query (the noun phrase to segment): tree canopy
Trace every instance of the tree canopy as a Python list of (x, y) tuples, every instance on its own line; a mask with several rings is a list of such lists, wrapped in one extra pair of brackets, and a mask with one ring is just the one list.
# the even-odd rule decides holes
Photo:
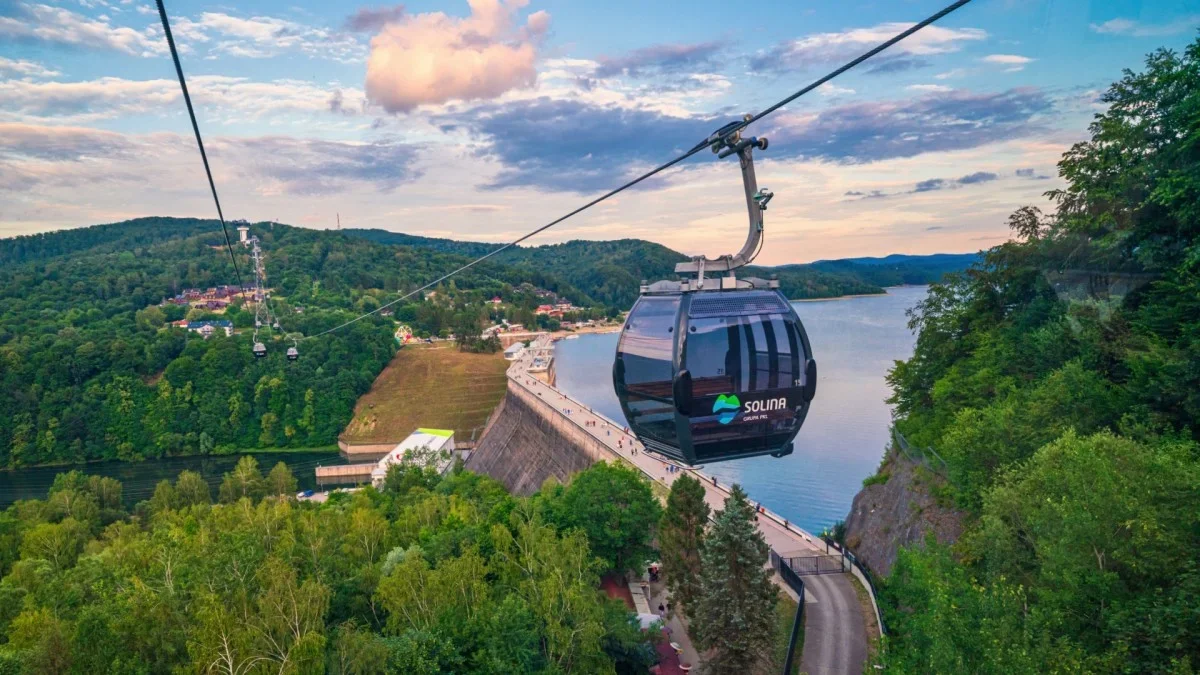
[(1200, 427), (1200, 153), (1200, 45), (1197, 39), (1181, 54), (1161, 50), (1149, 56), (1142, 72), (1127, 71), (1101, 98), (1108, 108), (1090, 124), (1090, 139), (1073, 145), (1058, 164), (1065, 186), (1047, 194), (1058, 209), (1049, 215), (1034, 207), (1021, 207), (1009, 220), (1016, 239), (990, 250), (980, 264), (933, 287), (913, 313), (911, 325), (918, 333), (915, 354), (890, 372), (899, 427), (914, 445), (933, 446), (947, 462), (952, 496), (973, 520), (955, 547), (903, 550), (883, 593), (887, 624), (893, 628), (883, 662), (896, 672), (1190, 672), (1200, 663), (1196, 555), (1200, 547)]
[[(20, 556), (0, 559), (0, 672), (63, 673), (237, 672), (251, 675), (261, 673), (643, 673), (654, 661), (649, 639), (623, 604), (599, 592), (599, 574), (606, 564), (594, 555), (583, 530), (561, 530), (545, 519), (533, 500), (514, 498), (492, 479), (462, 471), (441, 478), (416, 469), (397, 469), (385, 489), (333, 494), (324, 505), (250, 490), (213, 506), (186, 472), (173, 484), (166, 480), (150, 501), (106, 523), (95, 506), (108, 503), (109, 484), (66, 473), (47, 500), (19, 502), (0, 514), (0, 537), (11, 537)], [(230, 473), (238, 483), (262, 481), (256, 465), (246, 463)], [(264, 482), (290, 488), (280, 464)]]

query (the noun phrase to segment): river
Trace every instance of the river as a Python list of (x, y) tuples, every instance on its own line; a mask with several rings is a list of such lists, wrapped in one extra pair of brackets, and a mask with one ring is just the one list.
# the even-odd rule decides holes
[[(68, 466), (38, 467), (0, 471), (0, 508), (4, 508), (18, 499), (44, 499), (57, 474), (77, 469), (85, 473), (111, 477), (123, 482), (123, 501), (129, 506), (151, 497), (157, 483), (163, 479), (175, 480), (179, 473), (185, 470), (197, 471), (209, 483), (214, 501), (224, 473), (231, 471), (242, 455), (173, 457), (139, 462), (108, 461)], [(285, 462), (296, 476), (300, 489), (316, 489), (315, 468), (319, 465), (343, 464), (347, 461), (336, 451), (325, 452), (283, 452), (254, 454), (264, 475), (279, 461)]]
[[(906, 311), (926, 296), (927, 287), (893, 287), (884, 295), (793, 303), (809, 335), (819, 371), (817, 394), (795, 443), (794, 453), (781, 459), (762, 457), (707, 465), (704, 470), (720, 480), (740, 483), (751, 497), (814, 534), (846, 516), (863, 479), (875, 472), (888, 441), (892, 410), (885, 400), (891, 394), (884, 377), (895, 360), (909, 358), (916, 340), (907, 327)], [(610, 373), (618, 334), (590, 334), (556, 343), (556, 381), (561, 390), (615, 420), (625, 422), (614, 393)]]

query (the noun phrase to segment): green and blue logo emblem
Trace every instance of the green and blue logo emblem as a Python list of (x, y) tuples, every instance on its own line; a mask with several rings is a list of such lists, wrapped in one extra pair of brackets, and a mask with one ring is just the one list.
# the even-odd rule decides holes
[(727, 424), (734, 420), (741, 407), (740, 401), (736, 394), (719, 395), (713, 405), (712, 412), (718, 416), (718, 421), (722, 424)]

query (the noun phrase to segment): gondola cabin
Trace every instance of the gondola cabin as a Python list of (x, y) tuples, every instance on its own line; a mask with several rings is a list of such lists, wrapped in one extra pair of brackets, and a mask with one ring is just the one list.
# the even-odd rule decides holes
[(265, 358), (267, 354), (267, 350), (265, 346), (262, 342), (256, 342), (253, 344), (252, 351), (256, 358)]
[(615, 390), (630, 428), (646, 448), (690, 465), (763, 455), (787, 456), (807, 413), (816, 388), (816, 365), (804, 327), (789, 302), (778, 290), (769, 287), (731, 290), (683, 290), (687, 284), (663, 281), (647, 288), (631, 310), (619, 339), (613, 374)]

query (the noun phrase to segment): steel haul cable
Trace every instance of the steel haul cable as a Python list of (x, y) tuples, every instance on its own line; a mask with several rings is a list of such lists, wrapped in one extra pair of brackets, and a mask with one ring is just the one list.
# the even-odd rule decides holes
[(221, 207), (193, 107), (187, 87), (184, 74), (170, 27), (166, 11), (162, 0), (157, 0), (157, 7), (176, 71), (192, 126), (199, 149), (224, 236), (226, 246), (233, 264), (239, 287), (239, 291), (244, 291), (245, 287), (242, 281)]
[[(306, 340), (324, 336), (358, 322), (436, 285), (498, 254), (515, 246), (617, 194), (646, 180), (739, 132), (751, 124), (777, 111), (784, 106), (875, 56), (964, 6), (972, 0), (958, 0), (919, 22), (758, 113), (722, 129), (719, 134), (714, 134), (683, 154), (645, 173), (530, 232), (485, 254), (414, 290), (373, 310), (329, 329), (304, 338)], [(157, 0), (158, 6), (197, 138), (203, 158), (204, 152), (182, 71), (169, 28), (162, 0)], [(216, 194), (206, 156), (204, 162), (215, 201)]]

